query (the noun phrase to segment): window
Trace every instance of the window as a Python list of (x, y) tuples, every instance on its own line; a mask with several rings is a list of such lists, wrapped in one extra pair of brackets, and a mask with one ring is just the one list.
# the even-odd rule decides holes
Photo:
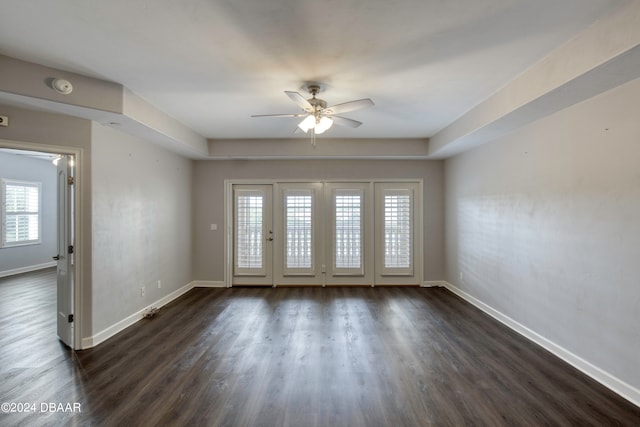
[(236, 257), (237, 267), (249, 269), (263, 269), (263, 195), (258, 192), (253, 192), (245, 191), (244, 194), (238, 194), (236, 201), (237, 205), (236, 242)]
[(335, 269), (354, 269), (361, 270), (362, 262), (362, 190), (356, 189), (336, 189), (334, 194), (335, 212), (335, 238), (334, 265)]
[(313, 198), (311, 190), (288, 190), (285, 195), (285, 210), (286, 246), (285, 250), (286, 254), (286, 269), (310, 269), (313, 265), (313, 225), (312, 221), (313, 207), (312, 200)]
[(389, 190), (384, 196), (384, 268), (389, 269), (408, 269), (411, 265), (412, 243), (411, 194), (409, 190)]
[(40, 233), (41, 215), (40, 209), (41, 201), (41, 183), (33, 182), (16, 181), (7, 179), (2, 179), (2, 247), (6, 247), (30, 244), (36, 244), (41, 242), (41, 231)]

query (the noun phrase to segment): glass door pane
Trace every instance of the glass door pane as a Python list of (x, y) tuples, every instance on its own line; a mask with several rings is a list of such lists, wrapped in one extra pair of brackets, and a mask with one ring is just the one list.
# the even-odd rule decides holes
[(363, 247), (364, 237), (364, 188), (331, 188), (327, 189), (331, 193), (332, 221), (332, 240), (331, 244), (333, 248), (331, 259), (332, 263), (332, 274), (336, 276), (358, 275), (362, 276), (364, 272), (364, 258), (365, 248)]
[(333, 260), (335, 269), (362, 271), (362, 236), (362, 203), (363, 199), (361, 190), (337, 189), (334, 192), (334, 206), (335, 212), (334, 235), (334, 241), (333, 243), (335, 248)]
[(286, 190), (284, 199), (285, 209), (285, 216), (284, 220), (285, 224), (285, 270), (292, 272), (296, 270), (299, 272), (306, 270), (312, 269), (314, 252), (313, 243), (313, 194), (311, 190)]
[(385, 269), (407, 269), (411, 267), (412, 261), (412, 195), (410, 190), (403, 190), (397, 189), (383, 191), (384, 218), (383, 225), (383, 261)]
[(236, 265), (238, 269), (264, 270), (264, 246), (263, 242), (264, 234), (263, 216), (264, 204), (264, 195), (257, 192), (245, 191), (239, 193), (236, 200), (237, 204), (236, 241)]

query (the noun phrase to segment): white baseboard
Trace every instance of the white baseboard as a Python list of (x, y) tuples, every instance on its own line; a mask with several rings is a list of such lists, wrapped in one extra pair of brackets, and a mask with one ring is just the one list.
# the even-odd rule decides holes
[(96, 346), (101, 343), (142, 319), (145, 312), (152, 307), (160, 308), (191, 290), (194, 286), (194, 281), (188, 284), (171, 293), (122, 320), (92, 336), (87, 338), (82, 338), (81, 349), (87, 349)]
[(5, 277), (18, 274), (34, 271), (57, 266), (57, 262), (51, 261), (53, 262), (49, 262), (41, 264), (24, 267), (8, 270), (0, 271), (0, 277)]
[(590, 363), (573, 353), (551, 341), (479, 300), (471, 295), (460, 289), (450, 283), (443, 281), (443, 285), (452, 292), (475, 306), (518, 333), (536, 343), (579, 370), (634, 404), (640, 407), (640, 390), (628, 384), (616, 377), (596, 366)]
[(212, 288), (226, 287), (226, 285), (224, 281), (195, 281), (191, 283), (193, 283), (193, 287), (214, 287)]
[(446, 282), (442, 281), (423, 281), (421, 285), (419, 286), (424, 287), (444, 287)]

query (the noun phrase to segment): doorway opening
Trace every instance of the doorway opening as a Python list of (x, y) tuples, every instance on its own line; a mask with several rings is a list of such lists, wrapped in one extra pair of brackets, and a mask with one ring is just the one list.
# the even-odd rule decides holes
[[(78, 188), (78, 173), (81, 160), (81, 149), (69, 147), (0, 140), (0, 154), (6, 166), (2, 168), (3, 189), (1, 196), (3, 200), (2, 228), (0, 235), (4, 262), (0, 269), (7, 282), (13, 277), (29, 281), (31, 277), (40, 277), (40, 282), (47, 278), (55, 288), (47, 295), (54, 295), (55, 302), (45, 301), (47, 306), (55, 306), (55, 311), (49, 310), (45, 317), (52, 316), (55, 329), (51, 334), (57, 337), (59, 342), (72, 349), (80, 348), (80, 280), (80, 229), (78, 219), (79, 193)], [(26, 210), (23, 198), (27, 193), (36, 196)], [(42, 337), (42, 331), (26, 331), (23, 326), (20, 333), (35, 333)], [(12, 269), (11, 264), (17, 257), (22, 258)], [(27, 191), (31, 188), (39, 188), (41, 193)], [(30, 232), (32, 236), (21, 242)], [(11, 206), (6, 205), (10, 198)], [(25, 273), (18, 278), (18, 273)]]

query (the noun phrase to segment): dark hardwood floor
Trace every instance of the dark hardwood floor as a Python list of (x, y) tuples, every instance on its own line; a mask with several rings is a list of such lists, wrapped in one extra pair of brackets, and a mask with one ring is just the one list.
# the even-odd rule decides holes
[(41, 367), (57, 359), (69, 357), (64, 346), (60, 344), (56, 334), (56, 269), (52, 268), (24, 274), (0, 278), (0, 367), (3, 377), (8, 373), (17, 372), (21, 370)]
[[(640, 426), (640, 409), (497, 322), (444, 289), (398, 288), (197, 288), (162, 309), (155, 318), (142, 321), (95, 348), (73, 353), (55, 340), (55, 272), (48, 271), (0, 279), (0, 300), (2, 331), (0, 338), (0, 401), (37, 404), (36, 412), (0, 414), (0, 425), (193, 426), (546, 426)], [(41, 403), (81, 404), (81, 413), (41, 412)]]

